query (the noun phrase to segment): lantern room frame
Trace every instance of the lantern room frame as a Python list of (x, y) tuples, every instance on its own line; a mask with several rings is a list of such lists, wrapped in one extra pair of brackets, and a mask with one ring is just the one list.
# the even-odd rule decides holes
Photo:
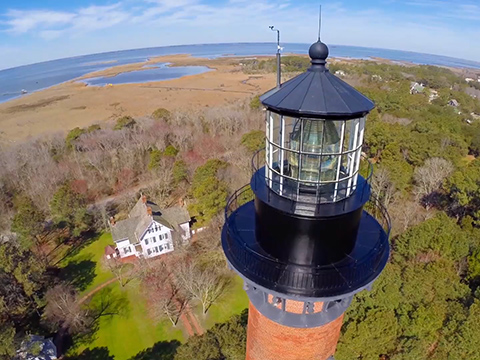
[[(346, 199), (355, 192), (359, 173), (365, 125), (365, 117), (345, 120), (336, 120), (302, 117), (287, 116), (268, 110), (266, 114), (266, 155), (265, 159), (266, 167), (266, 178), (269, 188), (277, 194), (295, 201), (317, 203), (333, 203)], [(296, 127), (300, 127), (300, 132), (303, 137), (305, 124), (310, 121), (320, 122), (325, 135), (326, 122), (333, 123), (340, 140), (339, 145), (336, 149), (324, 144), (324, 135), (318, 152), (311, 152), (304, 148), (305, 143), (301, 137), (299, 150), (293, 148), (291, 135)], [(302, 171), (308, 161), (310, 168), (313, 163), (318, 163), (318, 179), (312, 180), (302, 178)], [(292, 170), (292, 159), (296, 159), (299, 170), (295, 174)], [(330, 176), (325, 176), (326, 171), (330, 171)]]

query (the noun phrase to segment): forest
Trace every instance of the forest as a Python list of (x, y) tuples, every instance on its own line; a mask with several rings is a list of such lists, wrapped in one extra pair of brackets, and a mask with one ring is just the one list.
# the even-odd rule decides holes
[[(1, 149), (0, 162), (0, 356), (9, 360), (25, 335), (31, 333), (51, 334), (60, 328), (79, 335), (84, 324), (73, 323), (71, 317), (53, 312), (51, 304), (58, 300), (51, 289), (61, 285), (66, 301), (76, 296), (75, 283), (67, 282), (59, 265), (66, 252), (83, 247), (94, 234), (107, 230), (110, 216), (125, 214), (138, 198), (140, 190), (163, 207), (183, 198), (199, 226), (208, 225), (215, 230), (204, 236), (206, 240), (184, 250), (202, 272), (212, 262), (222, 277), (227, 276), (219, 238), (223, 208), (229, 195), (248, 182), (251, 172), (250, 160), (254, 152), (264, 145), (264, 115), (257, 97), (249, 102), (185, 113), (172, 113), (162, 108), (143, 118), (122, 117), (111, 123), (73, 129), (67, 134), (55, 134)], [(358, 294), (346, 314), (336, 360), (465, 359), (480, 359), (480, 204), (480, 101), (467, 94), (469, 85), (452, 71), (439, 67), (388, 65), (364, 61), (353, 63), (334, 62), (329, 71), (342, 71), (344, 79), (376, 102), (376, 107), (367, 120), (364, 153), (374, 166), (372, 189), (388, 210), (392, 221), (392, 255), (386, 269), (371, 291)], [(134, 359), (235, 360), (244, 358), (246, 312), (224, 323), (216, 325), (201, 336), (190, 337), (183, 345), (175, 341), (161, 342), (137, 355)], [(80, 309), (89, 321), (108, 313), (115, 304), (91, 303)], [(291, 77), (309, 66), (304, 58), (284, 57), (284, 77)], [(71, 359), (114, 359), (106, 348), (85, 349)], [(258, 74), (275, 71), (271, 60), (244, 63), (244, 72)], [(424, 84), (424, 91), (411, 94), (412, 81)], [(459, 106), (451, 106), (454, 98)]]

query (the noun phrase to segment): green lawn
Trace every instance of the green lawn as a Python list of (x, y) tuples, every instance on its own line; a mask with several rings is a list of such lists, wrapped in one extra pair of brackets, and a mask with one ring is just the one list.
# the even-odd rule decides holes
[(243, 288), (243, 281), (239, 276), (235, 276), (231, 284), (216, 304), (212, 305), (207, 314), (206, 318), (203, 320), (203, 316), (201, 314), (201, 307), (197, 307), (196, 313), (201, 315), (196, 316), (203, 321), (202, 322), (206, 329), (213, 327), (212, 326), (217, 323), (222, 323), (228, 320), (231, 316), (239, 314), (248, 307), (249, 300), (247, 295)]
[[(98, 330), (95, 334), (93, 341), (85, 344), (78, 344), (73, 352), (80, 353), (87, 348), (107, 347), (116, 360), (126, 360), (147, 348), (152, 347), (156, 342), (175, 340), (184, 341), (184, 337), (180, 323), (175, 329), (168, 320), (157, 325), (150, 317), (146, 308), (146, 302), (141, 291), (139, 281), (132, 281), (126, 288), (121, 289), (117, 281), (93, 295), (91, 303), (100, 303), (102, 298), (115, 303), (116, 315), (100, 318)], [(84, 294), (94, 289), (103, 283), (113, 278), (111, 272), (103, 269), (101, 263), (104, 253), (105, 246), (114, 244), (110, 233), (104, 233), (77, 253), (68, 257), (62, 261), (64, 276), (68, 279)]]
[[(99, 326), (93, 340), (83, 344), (78, 344), (73, 352), (79, 353), (88, 348), (107, 347), (116, 360), (127, 360), (158, 342), (176, 340), (183, 342), (186, 338), (180, 322), (175, 329), (167, 319), (159, 324), (153, 321), (147, 311), (145, 299), (143, 295), (138, 281), (132, 281), (126, 288), (121, 289), (117, 281), (101, 290), (92, 297), (92, 303), (99, 302), (103, 298), (114, 302), (118, 308), (115, 315), (100, 318)], [(105, 246), (113, 243), (111, 233), (104, 233), (77, 253), (65, 259), (62, 263), (66, 275), (82, 293), (86, 293), (113, 278), (112, 274), (101, 267), (100, 263), (103, 256)], [(215, 324), (224, 322), (234, 315), (239, 314), (248, 306), (248, 298), (243, 288), (243, 282), (240, 277), (236, 276), (217, 303), (211, 306), (205, 318), (201, 313), (201, 309), (196, 307), (197, 318), (207, 330)]]
[[(118, 315), (101, 318), (99, 325), (99, 329), (95, 335), (95, 341), (80, 347), (76, 352), (81, 352), (84, 348), (104, 347), (108, 347), (111, 355), (114, 355), (116, 360), (125, 360), (129, 359), (145, 349), (151, 347), (157, 342), (175, 340), (184, 341), (184, 336), (182, 332), (180, 323), (176, 328), (172, 327), (168, 320), (156, 325), (150, 317), (145, 306), (145, 302), (138, 282), (131, 282), (124, 290), (120, 289), (119, 283), (115, 283), (106, 288), (109, 298), (113, 298), (121, 304)], [(92, 301), (96, 301), (96, 297), (100, 297), (104, 295), (100, 292), (94, 296)]]
[(104, 255), (104, 250), (107, 245), (114, 245), (111, 234), (109, 233), (104, 233), (98, 237), (98, 238), (82, 249), (78, 253), (63, 260), (62, 265), (67, 274), (66, 275), (67, 278), (72, 278), (73, 282), (82, 293), (87, 293), (101, 284), (113, 278), (112, 272), (102, 269), (101, 260)]

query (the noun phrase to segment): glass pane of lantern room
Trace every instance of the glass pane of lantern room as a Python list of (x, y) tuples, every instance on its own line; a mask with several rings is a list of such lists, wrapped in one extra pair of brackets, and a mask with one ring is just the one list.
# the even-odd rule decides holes
[(281, 116), (275, 113), (271, 112), (271, 116), (273, 121), (273, 133), (272, 142), (277, 145), (281, 145), (281, 126), (280, 122)]

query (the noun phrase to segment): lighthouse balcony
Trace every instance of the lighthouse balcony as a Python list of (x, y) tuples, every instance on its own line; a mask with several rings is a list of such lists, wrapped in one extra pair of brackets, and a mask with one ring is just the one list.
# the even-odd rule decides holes
[[(387, 211), (374, 196), (370, 196), (359, 216), (359, 226), (353, 246), (344, 247), (345, 251), (330, 262), (314, 263), (308, 264), (295, 262), (278, 256), (272, 255), (272, 251), (265, 251), (264, 239), (260, 239), (256, 224), (257, 220), (254, 197), (250, 184), (246, 185), (231, 196), (227, 204), (225, 212), (225, 224), (222, 234), (222, 244), (229, 264), (244, 278), (266, 289), (285, 294), (295, 296), (318, 298), (340, 298), (348, 294), (352, 294), (366, 287), (377, 278), (387, 263), (389, 255), (389, 246), (388, 239), (391, 226)], [(321, 233), (319, 241), (328, 245), (323, 245), (327, 250), (330, 243), (335, 247), (338, 256), (338, 243), (342, 240), (329, 233), (323, 239)], [(308, 252), (308, 248), (299, 247), (298, 252)], [(285, 246), (280, 242), (277, 246)], [(291, 248), (287, 251), (292, 252)]]

